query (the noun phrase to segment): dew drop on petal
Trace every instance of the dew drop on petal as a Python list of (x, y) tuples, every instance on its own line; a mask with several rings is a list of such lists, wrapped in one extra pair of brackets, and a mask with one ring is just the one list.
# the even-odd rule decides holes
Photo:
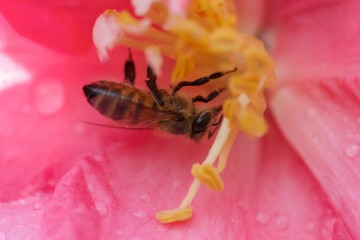
[(95, 208), (97, 212), (98, 212), (100, 216), (106, 216), (108, 214), (109, 210), (107, 205), (103, 203), (99, 202), (97, 202)]
[(275, 223), (278, 228), (279, 229), (284, 230), (288, 228), (289, 224), (289, 222), (288, 217), (287, 217), (284, 215), (280, 215), (276, 217), (275, 222)]
[(314, 145), (318, 145), (319, 141), (319, 137), (317, 136), (313, 136), (311, 139), (311, 140)]
[(308, 221), (310, 222), (306, 223), (305, 228), (305, 230), (310, 232), (310, 231), (314, 230), (315, 224), (313, 221)]
[(313, 118), (316, 117), (317, 113), (317, 110), (313, 108), (309, 108), (308, 111), (308, 116)]
[(249, 210), (249, 208), (248, 204), (244, 201), (239, 201), (237, 204), (239, 208), (243, 211), (245, 211)]
[(39, 224), (33, 224), (33, 227), (36, 229), (40, 229), (41, 227), (41, 225)]
[(260, 212), (258, 213), (257, 213), (256, 217), (256, 221), (261, 224), (266, 224), (268, 223), (270, 219), (269, 215), (265, 214), (267, 213)]
[(75, 134), (80, 134), (84, 133), (85, 129), (85, 128), (84, 124), (80, 123), (79, 123), (75, 124), (75, 125), (73, 129)]
[(179, 185), (179, 181), (176, 180), (172, 183), (173, 187), (178, 187)]
[(360, 148), (358, 144), (353, 143), (349, 145), (345, 148), (345, 153), (347, 157), (352, 158), (354, 158), (358, 156), (359, 154)]
[(147, 215), (144, 211), (138, 210), (134, 212), (133, 215), (138, 218), (143, 219), (147, 217)]
[(45, 114), (53, 114), (60, 110), (62, 107), (64, 103), (64, 89), (62, 84), (58, 81), (48, 81), (40, 84), (36, 87), (34, 91), (34, 95), (35, 99), (34, 98), (36, 108), (40, 113)]
[(140, 195), (140, 199), (144, 201), (149, 200), (150, 197), (149, 196), (147, 193), (143, 193)]
[(41, 208), (41, 204), (40, 203), (36, 203), (34, 204), (32, 209), (35, 210), (39, 210)]

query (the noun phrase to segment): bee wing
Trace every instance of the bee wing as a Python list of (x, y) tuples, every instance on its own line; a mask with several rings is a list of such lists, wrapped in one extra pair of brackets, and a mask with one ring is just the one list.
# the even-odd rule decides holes
[[(176, 115), (174, 114), (176, 113), (163, 111), (159, 109), (155, 110), (154, 109), (149, 109), (145, 106), (143, 110), (144, 111), (142, 115), (141, 115), (136, 123), (132, 121), (129, 120), (131, 119), (124, 119), (120, 121), (116, 121), (111, 123), (100, 123), (85, 121), (80, 121), (86, 124), (97, 126), (112, 128), (130, 130), (150, 130), (155, 129), (159, 122), (164, 121), (172, 121), (176, 120)], [(155, 115), (154, 110), (156, 113)]]
[(84, 121), (80, 121), (83, 123), (96, 126), (111, 128), (121, 129), (130, 130), (152, 130), (152, 128), (148, 127), (144, 127), (128, 126), (124, 126), (111, 124), (99, 123)]
[(151, 107), (144, 105), (145, 106), (141, 106), (141, 111), (137, 112), (131, 113), (132, 117), (126, 118), (116, 122), (123, 127), (131, 129), (144, 128), (152, 129), (157, 127), (155, 126), (157, 126), (159, 122), (174, 121), (176, 121), (177, 117), (176, 112), (172, 111), (168, 111)]

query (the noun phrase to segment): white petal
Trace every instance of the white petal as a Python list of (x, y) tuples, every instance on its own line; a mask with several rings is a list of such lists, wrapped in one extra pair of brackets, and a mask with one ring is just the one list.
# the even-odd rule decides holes
[(134, 8), (135, 14), (139, 16), (142, 16), (146, 14), (154, 2), (159, 2), (159, 0), (131, 0), (131, 3)]
[(93, 41), (97, 49), (100, 60), (104, 62), (108, 60), (108, 53), (107, 51), (113, 48), (119, 40), (122, 34), (122, 30), (120, 25), (116, 22), (115, 17), (111, 15), (101, 14), (97, 19), (94, 25), (92, 35), (93, 33)]

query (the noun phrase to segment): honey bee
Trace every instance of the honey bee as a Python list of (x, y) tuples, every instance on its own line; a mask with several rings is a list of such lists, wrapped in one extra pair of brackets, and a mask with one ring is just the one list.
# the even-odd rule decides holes
[(184, 86), (197, 86), (205, 84), (213, 79), (219, 78), (226, 74), (236, 71), (236, 69), (226, 72), (217, 72), (190, 82), (186, 81), (179, 82), (173, 89), (171, 95), (166, 89), (159, 89), (156, 83), (156, 76), (150, 67), (147, 68), (147, 77), (146, 84), (149, 89), (149, 91), (139, 89), (134, 87), (135, 75), (135, 65), (132, 59), (131, 53), (129, 50), (129, 58), (125, 63), (124, 71), (125, 75), (125, 83), (102, 80), (84, 86), (83, 90), (89, 104), (101, 114), (113, 120), (130, 129), (143, 128), (158, 129), (173, 134), (180, 135), (184, 135), (197, 142), (201, 140), (204, 135), (208, 133), (208, 139), (212, 136), (222, 119), (222, 105), (203, 109), (195, 105), (196, 102), (208, 102), (218, 96), (223, 89), (213, 91), (207, 97), (197, 96), (191, 99), (177, 93)]

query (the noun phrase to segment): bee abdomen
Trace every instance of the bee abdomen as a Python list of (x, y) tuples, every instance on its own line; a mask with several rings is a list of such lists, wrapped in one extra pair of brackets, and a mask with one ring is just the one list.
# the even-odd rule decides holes
[(130, 87), (126, 85), (113, 82), (104, 81), (100, 81), (84, 86), (83, 89), (84, 93), (87, 99), (91, 106), (97, 110), (103, 115), (108, 117), (116, 121), (127, 120), (125, 121), (130, 123), (136, 124), (139, 120), (146, 97), (139, 93), (137, 89)]

